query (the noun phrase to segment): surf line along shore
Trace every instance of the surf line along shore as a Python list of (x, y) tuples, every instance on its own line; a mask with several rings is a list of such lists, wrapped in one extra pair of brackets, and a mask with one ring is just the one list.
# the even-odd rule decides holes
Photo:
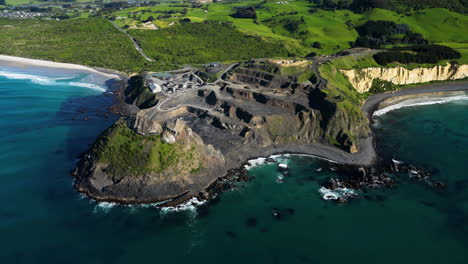
[(67, 63), (56, 62), (44, 60), (26, 58), (6, 55), (0, 55), (0, 65), (5, 66), (10, 66), (20, 68), (34, 67), (49, 68), (61, 69), (68, 70), (78, 70), (100, 75), (106, 77), (110, 79), (120, 79), (126, 76), (119, 72), (107, 69), (87, 66), (83, 65)]
[[(92, 88), (99, 87), (99, 90), (112, 93), (114, 98), (114, 103), (110, 108), (111, 112), (116, 115), (129, 115), (128, 107), (125, 106), (122, 93), (123, 93), (127, 85), (128, 78), (126, 74), (113, 70), (76, 64), (56, 62), (44, 60), (27, 58), (5, 55), (0, 55), (0, 66), (9, 67), (20, 70), (24, 69), (25, 72), (31, 71), (35, 74), (38, 72), (51, 72), (55, 74), (66, 74), (70, 73), (75, 74), (79, 74), (83, 73), (88, 74), (93, 77), (85, 82), (90, 85), (86, 86), (83, 84), (77, 85)], [(23, 79), (29, 79), (23, 74), (17, 74)], [(78, 83), (70, 83), (72, 86)], [(6, 70), (8, 73), (8, 68)]]

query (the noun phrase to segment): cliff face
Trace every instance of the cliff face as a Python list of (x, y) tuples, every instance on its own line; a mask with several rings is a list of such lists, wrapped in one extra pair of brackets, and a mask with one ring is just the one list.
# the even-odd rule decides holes
[[(220, 86), (208, 85), (204, 87), (165, 97), (156, 106), (141, 110), (131, 116), (120, 120), (103, 134), (79, 163), (73, 175), (77, 178), (75, 186), (78, 190), (97, 200), (115, 201), (129, 203), (140, 203), (155, 202), (177, 197), (191, 197), (203, 194), (206, 187), (211, 183), (224, 176), (232, 169), (237, 169), (248, 159), (280, 152), (295, 152), (315, 154), (314, 149), (318, 146), (333, 145), (343, 150), (341, 153), (358, 151), (357, 138), (369, 136), (368, 120), (359, 112), (348, 111), (339, 105), (344, 99), (330, 96), (324, 91), (310, 84), (299, 83), (289, 76), (272, 77), (273, 82), (263, 82), (278, 69), (268, 64), (253, 64), (236, 71), (227, 77), (238, 81), (243, 80), (241, 85), (227, 82)], [(271, 73), (262, 75), (266, 71)]]
[(425, 83), (433, 81), (439, 81), (463, 79), (468, 77), (468, 65), (461, 65), (449, 64), (445, 66), (435, 66), (431, 68), (418, 68), (411, 70), (406, 69), (402, 67), (386, 68), (379, 68), (375, 67), (362, 69), (344, 70), (340, 70), (345, 75), (356, 90), (361, 93), (369, 91), (372, 85), (374, 79), (378, 79), (390, 82), (397, 85), (401, 85), (421, 83)]

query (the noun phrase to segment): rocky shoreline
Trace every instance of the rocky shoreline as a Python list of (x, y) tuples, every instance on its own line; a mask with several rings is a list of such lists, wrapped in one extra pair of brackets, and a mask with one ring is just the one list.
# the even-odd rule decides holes
[[(257, 155), (252, 156), (247, 160), (285, 154), (309, 155), (338, 163), (334, 170), (345, 176), (340, 179), (331, 179), (322, 185), (332, 191), (343, 189), (373, 189), (393, 187), (395, 183), (390, 173), (402, 173), (409, 174), (412, 182), (422, 182), (435, 189), (442, 189), (446, 187), (444, 183), (433, 180), (431, 173), (422, 168), (418, 168), (410, 164), (395, 160), (389, 161), (381, 160), (376, 152), (374, 135), (367, 138), (359, 139), (360, 152), (354, 154), (345, 152), (335, 147), (317, 144), (304, 144), (292, 146), (273, 146), (259, 151)], [(457, 92), (468, 92), (468, 81), (456, 81), (433, 84), (428, 84), (407, 88), (391, 93), (377, 94), (370, 96), (361, 109), (373, 124), (373, 113), (378, 110), (380, 105), (395, 98), (402, 99), (426, 95), (442, 95)], [(200, 200), (206, 200), (220, 193), (234, 188), (231, 183), (248, 181), (246, 166), (250, 163), (246, 161), (237, 169), (231, 169), (226, 176), (217, 179), (196, 196)], [(350, 199), (359, 198), (359, 195), (351, 194), (352, 195), (337, 197), (336, 202), (346, 202)], [(191, 198), (185, 198), (179, 202), (185, 202)], [(178, 203), (170, 203), (170, 207)]]
[[(105, 168), (96, 175), (96, 170), (101, 170), (95, 160), (89, 155), (81, 160), (73, 172), (76, 190), (95, 200), (128, 204), (164, 203), (164, 206), (175, 206), (183, 203), (195, 197), (200, 200), (205, 200), (215, 196), (219, 193), (233, 188), (236, 182), (247, 180), (245, 166), (249, 160), (281, 154), (289, 154), (310, 155), (335, 162), (346, 168), (354, 168), (351, 170), (341, 169), (351, 175), (360, 171), (375, 171), (373, 177), (366, 179), (362, 178), (362, 186), (368, 186), (378, 181), (389, 181), (383, 176), (386, 170), (374, 170), (373, 168), (384, 163), (376, 153), (375, 140), (371, 132), (367, 137), (355, 139), (356, 148), (360, 151), (353, 153), (322, 143), (308, 143), (300, 142), (260, 144), (245, 144), (236, 145), (235, 151), (222, 151), (222, 164), (219, 160), (215, 168), (198, 177), (195, 183), (181, 188), (169, 182), (164, 183), (162, 187), (155, 183), (145, 183), (145, 195), (139, 195), (139, 191), (132, 191), (141, 187), (133, 186), (131, 182), (119, 183), (120, 187), (110, 192), (96, 189), (96, 185), (107, 190), (108, 181), (116, 181), (104, 172)], [(403, 89), (396, 92), (372, 95), (366, 100), (361, 109), (371, 124), (373, 121), (372, 116), (382, 102), (398, 97), (431, 93), (468, 90), (468, 82), (459, 81), (458, 82), (424, 85)], [(123, 85), (114, 92), (116, 103), (111, 110), (115, 114), (130, 117), (128, 122), (132, 122), (136, 125), (145, 125), (140, 129), (153, 129), (148, 121), (131, 120), (139, 111), (132, 105), (126, 105), (124, 87)], [(357, 187), (356, 178), (350, 178), (350, 182), (333, 183), (325, 183), (326, 186), (335, 189), (341, 186)], [(143, 111), (145, 115), (149, 115), (159, 120), (156, 115), (161, 115), (162, 120), (166, 119), (169, 113), (163, 113)], [(189, 127), (184, 123), (182, 134), (194, 134), (192, 129), (200, 124), (194, 123)], [(198, 137), (195, 141), (201, 141), (203, 145), (211, 146), (210, 141), (219, 142), (214, 138), (206, 138), (202, 140)], [(167, 137), (176, 130), (171, 129), (159, 132), (163, 137)], [(294, 101), (287, 104), (297, 104), (296, 109), (302, 109), (301, 102), (292, 100)], [(239, 118), (247, 118), (252, 119), (252, 117), (239, 117), (239, 113), (244, 115), (243, 110), (237, 109), (236, 113)], [(201, 130), (195, 132), (201, 136), (209, 132)], [(219, 93), (211, 93), (217, 100), (221, 99)], [(187, 107), (188, 111), (197, 113), (201, 110), (194, 110)], [(238, 92), (226, 90), (234, 96)], [(129, 193), (126, 195), (116, 194), (118, 192)], [(239, 95), (245, 96), (245, 92), (239, 93)], [(195, 139), (184, 139), (189, 142)], [(214, 150), (198, 150), (211, 152)], [(137, 133), (142, 133), (136, 127)], [(207, 96), (203, 91), (202, 96)], [(224, 175), (219, 177), (215, 175)], [(287, 105), (283, 107), (291, 107)]]
[[(385, 175), (390, 167), (387, 160), (387, 164), (379, 159), (375, 149), (375, 138), (371, 135), (370, 137), (358, 139), (358, 146), (360, 151), (356, 153), (350, 153), (329, 145), (319, 144), (303, 144), (295, 143), (273, 144), (267, 147), (259, 148), (241, 148), (231, 155), (236, 155), (237, 159), (231, 159), (224, 167), (227, 172), (224, 176), (218, 177), (212, 181), (208, 181), (205, 186), (201, 188), (189, 189), (176, 196), (167, 196), (160, 199), (146, 199), (142, 197), (135, 197), (131, 199), (123, 199), (110, 196), (97, 195), (91, 191), (94, 187), (90, 186), (86, 187), (81, 184), (80, 173), (75, 172), (74, 174), (77, 179), (76, 189), (80, 192), (84, 193), (91, 198), (99, 201), (114, 202), (125, 204), (136, 204), (161, 203), (161, 206), (176, 206), (195, 198), (201, 201), (214, 197), (220, 193), (234, 188), (235, 183), (241, 181), (247, 181), (245, 166), (249, 160), (255, 159), (259, 157), (266, 157), (277, 154), (292, 154), (309, 155), (329, 160), (337, 163), (344, 168), (352, 168), (351, 170), (347, 169), (340, 169), (348, 175), (354, 175), (363, 171), (374, 172), (370, 178), (363, 178), (349, 177), (346, 181), (333, 184), (329, 182), (323, 184), (333, 190), (344, 186), (351, 187), (355, 187), (362, 186), (366, 187), (380, 182), (384, 182), (383, 186), (391, 186), (391, 180)], [(424, 85), (417, 87), (407, 88), (394, 93), (382, 94), (372, 95), (361, 108), (372, 124), (372, 115), (378, 108), (381, 103), (396, 97), (433, 93), (460, 91), (468, 90), (468, 82), (455, 82), (451, 83)], [(375, 170), (376, 167), (385, 167), (386, 169)], [(361, 181), (356, 182), (356, 179), (361, 179)], [(88, 165), (83, 167), (91, 168)]]
[[(72, 174), (76, 179), (75, 184), (77, 191), (85, 194), (89, 197), (98, 201), (113, 202), (127, 204), (164, 203), (164, 206), (174, 206), (185, 202), (195, 197), (201, 200), (209, 199), (224, 191), (234, 188), (234, 183), (247, 181), (245, 165), (248, 165), (248, 161), (260, 157), (268, 157), (272, 155), (290, 154), (309, 155), (338, 163), (341, 171), (350, 176), (347, 181), (332, 180), (324, 185), (332, 189), (358, 187), (358, 185), (368, 186), (381, 181), (391, 185), (391, 181), (383, 176), (392, 167), (380, 159), (375, 150), (375, 140), (372, 133), (367, 137), (357, 139), (358, 153), (351, 153), (330, 145), (319, 143), (274, 143), (265, 147), (251, 146), (244, 146), (231, 153), (229, 160), (219, 172), (225, 171), (224, 176), (218, 177), (213, 180), (206, 180), (203, 186), (198, 185), (192, 189), (185, 190), (174, 196), (167, 196), (162, 199), (149, 199), (142, 197), (133, 197), (129, 199), (116, 198), (114, 195), (106, 196), (93, 191), (94, 187), (90, 185), (86, 187), (80, 179), (84, 172), (78, 170), (84, 168), (89, 175), (94, 165), (90, 164), (93, 160), (83, 155)], [(78, 65), (58, 63), (7, 56), (1, 56), (0, 60), (11, 65), (40, 67), (63, 68), (70, 70), (82, 70), (109, 77), (114, 82), (108, 83), (114, 97), (114, 104), (107, 110), (112, 114), (120, 116), (129, 117), (136, 114), (139, 110), (125, 102), (125, 91), (128, 77), (121, 73), (109, 70)], [(382, 103), (391, 101), (396, 98), (403, 100), (407, 97), (450, 92), (468, 91), (468, 81), (456, 81), (447, 83), (428, 84), (402, 89), (392, 93), (375, 94), (369, 97), (363, 105), (361, 109), (372, 124), (373, 114)], [(360, 175), (364, 172), (373, 176), (369, 178), (357, 178), (351, 175)], [(438, 187), (444, 184), (433, 183)], [(427, 175), (421, 178), (427, 181)]]

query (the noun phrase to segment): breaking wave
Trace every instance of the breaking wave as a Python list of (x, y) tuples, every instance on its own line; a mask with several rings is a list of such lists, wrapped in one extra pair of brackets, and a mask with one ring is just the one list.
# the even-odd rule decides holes
[(8, 79), (17, 80), (28, 80), (35, 84), (52, 86), (55, 85), (67, 85), (80, 87), (87, 88), (99, 91), (106, 91), (106, 88), (95, 84), (83, 82), (78, 81), (85, 76), (80, 77), (81, 76), (75, 76), (55, 78), (45, 76), (30, 74), (13, 72), (4, 70), (0, 70), (0, 76)]
[(245, 166), (244, 165), (245, 169), (249, 170), (258, 166), (262, 165), (266, 163), (266, 158), (260, 157), (260, 158), (249, 160)]
[(118, 205), (118, 204), (110, 202), (98, 202), (95, 206), (93, 212), (94, 213), (102, 213), (106, 214), (109, 213), (112, 208)]
[(389, 106), (383, 108), (378, 110), (373, 113), (374, 116), (380, 116), (392, 111), (403, 108), (409, 107), (429, 105), (439, 104), (443, 104), (452, 102), (457, 101), (468, 101), (468, 94), (461, 94), (463, 95), (458, 95), (442, 97), (432, 97), (428, 96), (417, 98), (408, 99)]
[(182, 204), (175, 206), (162, 207), (161, 209), (161, 213), (164, 214), (175, 212), (187, 211), (196, 212), (197, 205), (198, 206), (202, 205), (207, 202), (205, 201), (207, 200), (199, 200), (198, 198), (194, 197)]

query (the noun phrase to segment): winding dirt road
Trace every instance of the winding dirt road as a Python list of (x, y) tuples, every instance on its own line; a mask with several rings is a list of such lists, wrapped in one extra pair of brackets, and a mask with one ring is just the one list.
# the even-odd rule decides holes
[(150, 61), (154, 61), (154, 60), (147, 56), (136, 41), (136, 40), (123, 29), (118, 26), (114, 21), (111, 21), (109, 20), (112, 25), (117, 29), (126, 35), (131, 41), (136, 49), (141, 55), (146, 60), (152, 62)]

